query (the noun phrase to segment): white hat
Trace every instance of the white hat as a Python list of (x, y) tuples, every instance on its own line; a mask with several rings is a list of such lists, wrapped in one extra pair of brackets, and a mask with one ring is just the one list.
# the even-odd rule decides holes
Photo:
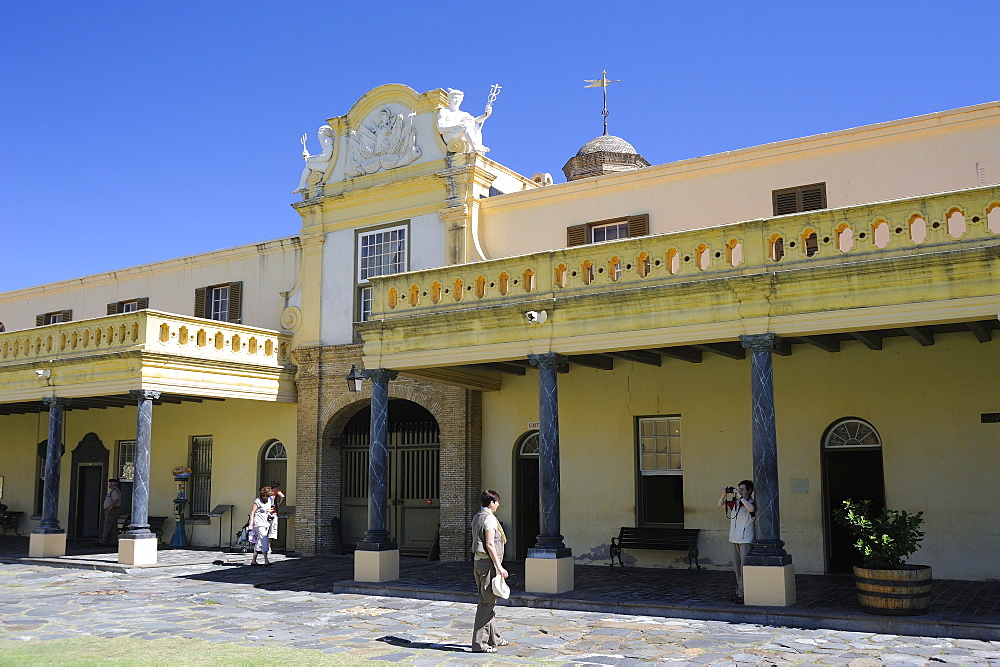
[(492, 589), (496, 596), (504, 599), (508, 599), (510, 595), (510, 590), (505, 580), (501, 574), (497, 574), (492, 580)]

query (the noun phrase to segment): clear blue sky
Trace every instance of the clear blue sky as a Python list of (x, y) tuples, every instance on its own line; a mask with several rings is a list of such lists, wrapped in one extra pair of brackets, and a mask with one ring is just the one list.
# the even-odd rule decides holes
[(315, 151), (315, 130), (325, 119), (345, 113), (363, 93), (382, 83), (405, 83), (420, 92), (444, 86), (466, 90), (465, 109), (479, 113), (491, 83), (504, 86), (484, 133), (490, 157), (526, 175), (546, 170), (562, 181), (561, 167), (584, 142), (601, 133), (601, 93), (582, 86), (605, 70), (621, 82), (609, 88), (610, 131), (628, 140), (654, 164), (1000, 99), (1000, 2), (990, 1), (632, 2), (619, 0), (562, 2), (323, 2), (285, 0), (65, 1), (0, 0), (0, 292), (297, 233), (300, 219), (290, 206), (302, 165), (298, 137), (308, 131)]

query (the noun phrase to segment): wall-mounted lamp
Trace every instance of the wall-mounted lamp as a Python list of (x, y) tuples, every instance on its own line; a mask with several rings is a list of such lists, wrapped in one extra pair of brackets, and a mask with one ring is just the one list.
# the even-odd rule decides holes
[(540, 311), (529, 311), (525, 313), (525, 318), (529, 324), (542, 324), (546, 322), (547, 318), (547, 312), (544, 310)]
[(349, 374), (346, 378), (349, 392), (356, 392), (360, 391), (362, 385), (363, 379), (362, 373), (358, 371), (354, 363)]
[(37, 369), (34, 371), (37, 378), (42, 379), (48, 379), (51, 375), (51, 371), (48, 369)]

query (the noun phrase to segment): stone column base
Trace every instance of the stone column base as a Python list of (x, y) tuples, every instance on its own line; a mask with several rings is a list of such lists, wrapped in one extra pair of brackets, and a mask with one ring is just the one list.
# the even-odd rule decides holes
[(563, 593), (574, 589), (574, 563), (572, 557), (560, 558), (539, 558), (527, 557), (525, 561), (525, 592), (550, 593)]
[(362, 582), (382, 582), (395, 580), (399, 578), (399, 550), (375, 551), (370, 551), (358, 549), (355, 554), (354, 580)]
[(745, 565), (743, 569), (744, 596), (745, 604), (763, 606), (788, 606), (793, 604), (797, 601), (794, 574), (794, 567), (791, 563), (783, 566), (755, 566)]
[(137, 539), (133, 538), (123, 537), (119, 538), (119, 546), (118, 563), (128, 565), (151, 565), (157, 563), (157, 551), (158, 541), (155, 537), (149, 538)]
[(66, 555), (66, 544), (67, 536), (65, 532), (59, 533), (36, 533), (32, 532), (30, 536), (29, 543), (29, 557), (36, 558), (42, 558), (61, 557)]

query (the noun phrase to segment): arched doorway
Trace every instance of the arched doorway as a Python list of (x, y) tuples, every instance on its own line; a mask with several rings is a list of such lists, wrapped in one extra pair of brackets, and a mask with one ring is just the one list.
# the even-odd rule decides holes
[[(431, 549), (440, 519), (440, 433), (438, 423), (430, 412), (418, 404), (404, 399), (390, 399), (388, 409), (388, 446), (389, 450), (388, 529), (403, 555), (427, 555)], [(344, 426), (342, 445), (342, 529), (346, 546), (352, 546), (363, 540), (367, 527), (368, 471), (371, 411), (370, 406), (358, 411)]]
[(68, 537), (77, 539), (82, 538), (98, 538), (103, 517), (103, 497), (107, 487), (109, 457), (110, 453), (96, 434), (92, 432), (87, 433), (72, 452), (71, 459), (72, 463), (70, 485)]
[(846, 530), (833, 519), (833, 511), (841, 507), (844, 500), (851, 498), (858, 500), (870, 499), (877, 507), (884, 507), (885, 501), (881, 439), (875, 427), (865, 420), (851, 417), (838, 420), (827, 428), (822, 438), (822, 456), (824, 475), (824, 490), (827, 573), (850, 573), (853, 565), (860, 564), (860, 557), (853, 544), (854, 540)]
[[(266, 443), (261, 452), (259, 488), (270, 484), (271, 480), (276, 480), (280, 482), (282, 490), (287, 493), (288, 482), (287, 477), (287, 452), (283, 443), (278, 440), (271, 440)], [(274, 540), (273, 549), (282, 550), (286, 549), (286, 523), (283, 519), (279, 527), (278, 537)]]
[(518, 440), (515, 446), (515, 520), (516, 558), (521, 561), (526, 557), (528, 548), (534, 548), (540, 529), (539, 504), (539, 439), (538, 430), (524, 433)]

